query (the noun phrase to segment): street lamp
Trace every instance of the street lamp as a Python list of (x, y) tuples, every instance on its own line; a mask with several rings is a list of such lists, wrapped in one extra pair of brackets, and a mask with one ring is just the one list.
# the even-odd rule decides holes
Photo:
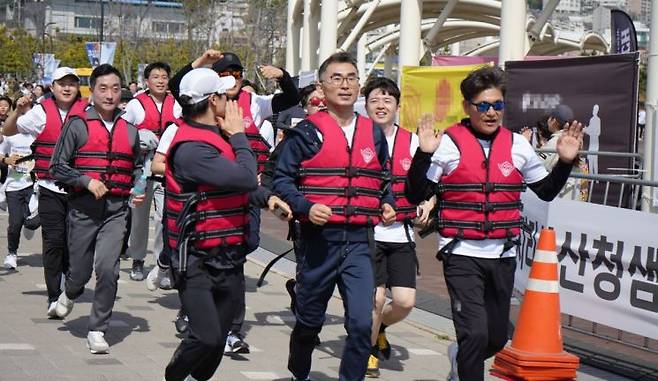
[[(51, 39), (52, 42), (52, 37), (47, 33), (46, 34), (46, 30), (50, 25), (54, 25), (57, 23), (53, 22), (49, 22), (45, 24), (42, 31), (42, 53), (45, 54), (45, 36), (48, 35)], [(52, 43), (51, 44), (51, 51), (52, 49)]]

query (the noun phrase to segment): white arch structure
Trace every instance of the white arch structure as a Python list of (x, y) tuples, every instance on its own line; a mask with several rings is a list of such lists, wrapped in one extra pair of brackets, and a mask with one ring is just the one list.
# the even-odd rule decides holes
[[(374, 51), (379, 53), (378, 57), (387, 56), (387, 63), (390, 67), (390, 54), (398, 49), (399, 65), (417, 65), (424, 54), (426, 48), (434, 50), (459, 42), (480, 37), (494, 37), (493, 41), (466, 53), (466, 55), (498, 55), (501, 63), (511, 59), (521, 59), (526, 55), (555, 55), (571, 51), (593, 50), (607, 52), (609, 47), (603, 37), (594, 33), (575, 35), (571, 33), (562, 33), (549, 23), (537, 26), (541, 31), (533, 33), (536, 20), (526, 14), (526, 1), (520, 0), (398, 0), (289, 0), (288, 8), (286, 69), (292, 73), (315, 70), (321, 61), (338, 50), (348, 50), (356, 43), (358, 47), (358, 56), (363, 56), (359, 61), (364, 62), (365, 54)], [(366, 33), (382, 29), (386, 31), (373, 38), (366, 39)]]

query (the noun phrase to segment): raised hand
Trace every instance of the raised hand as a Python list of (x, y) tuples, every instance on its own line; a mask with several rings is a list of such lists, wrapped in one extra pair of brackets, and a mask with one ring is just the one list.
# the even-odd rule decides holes
[(268, 65), (260, 65), (259, 69), (262, 75), (267, 79), (277, 79), (282, 77), (283, 76), (283, 72), (281, 69), (274, 66)]
[(437, 150), (441, 140), (443, 133), (442, 131), (436, 132), (434, 129), (433, 117), (429, 114), (424, 114), (418, 124), (417, 134), (419, 138), (419, 146), (421, 150), (426, 153), (433, 153)]
[(235, 134), (239, 133), (243, 133), (245, 130), (243, 120), (243, 114), (242, 109), (240, 109), (236, 101), (228, 100), (226, 103), (225, 114), (224, 118), (218, 118), (218, 122), (220, 127), (229, 137)]
[(194, 60), (191, 64), (193, 68), (198, 68), (207, 66), (213, 64), (222, 58), (223, 56), (222, 52), (212, 49), (207, 49), (201, 56)]
[(578, 155), (578, 150), (580, 150), (583, 144), (583, 125), (577, 121), (573, 121), (570, 125), (566, 123), (559, 138), (556, 143), (556, 150), (560, 160), (566, 163), (572, 163)]

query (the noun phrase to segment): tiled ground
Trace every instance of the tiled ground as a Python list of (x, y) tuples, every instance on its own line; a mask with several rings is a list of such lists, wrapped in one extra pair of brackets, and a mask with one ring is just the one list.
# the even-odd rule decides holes
[[(111, 346), (110, 355), (91, 355), (85, 345), (87, 316), (93, 292), (93, 279), (71, 314), (63, 321), (46, 319), (45, 289), (40, 251), (40, 231), (35, 238), (21, 243), (18, 271), (0, 270), (0, 381), (38, 380), (49, 381), (78, 380), (82, 381), (111, 380), (163, 380), (163, 370), (179, 341), (172, 323), (179, 305), (178, 297), (174, 291), (147, 292), (143, 282), (132, 282), (128, 276), (130, 262), (123, 262), (118, 294), (110, 329), (106, 337)], [(246, 265), (248, 306), (245, 329), (252, 350), (250, 354), (225, 358), (213, 380), (288, 380), (290, 376), (286, 368), (289, 335), (295, 318), (288, 309), (289, 299), (284, 289), (285, 275), (291, 274), (292, 264), (282, 261), (268, 277), (265, 285), (257, 290), (255, 283), (262, 270), (262, 262), (271, 257), (271, 253), (259, 250)], [(445, 380), (450, 365), (445, 353), (451, 334), (450, 321), (421, 311), (414, 311), (410, 319), (389, 329), (389, 338), (395, 350), (391, 360), (382, 363), (381, 381), (418, 381)], [(345, 334), (342, 323), (342, 303), (335, 297), (329, 305), (327, 323), (321, 334), (322, 344), (314, 353), (312, 379), (316, 381), (335, 380)], [(0, 214), (0, 245), (4, 245), (6, 234), (6, 214)], [(581, 373), (582, 380), (620, 379), (606, 375), (594, 377)]]

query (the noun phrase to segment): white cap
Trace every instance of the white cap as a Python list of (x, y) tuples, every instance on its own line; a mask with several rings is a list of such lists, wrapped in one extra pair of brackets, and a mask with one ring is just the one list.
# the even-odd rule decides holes
[[(190, 98), (186, 103), (190, 105), (198, 103), (206, 99), (211, 95), (215, 93), (222, 94), (235, 86), (236, 82), (233, 76), (220, 77), (214, 70), (207, 68), (199, 68), (191, 71), (184, 75), (180, 83), (179, 92), (179, 96), (186, 96)], [(185, 102), (183, 99), (181, 103)]]
[(58, 67), (54, 72), (52, 76), (52, 80), (55, 81), (59, 80), (67, 76), (74, 76), (79, 82), (79, 78), (76, 73), (75, 70), (69, 67)]

